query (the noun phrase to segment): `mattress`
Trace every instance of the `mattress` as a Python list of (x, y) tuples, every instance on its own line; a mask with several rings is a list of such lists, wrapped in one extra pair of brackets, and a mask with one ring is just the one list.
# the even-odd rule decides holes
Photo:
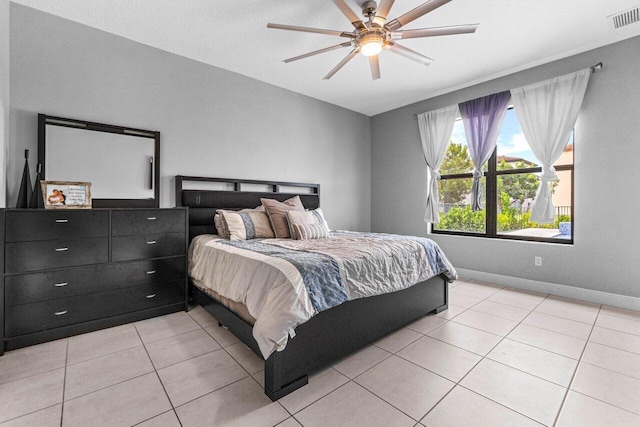
[(248, 324), (252, 326), (254, 325), (256, 320), (249, 312), (247, 307), (244, 303), (240, 302), (234, 301), (218, 293), (212, 289), (203, 284), (199, 281), (194, 279), (193, 282), (198, 288), (207, 294), (215, 299), (224, 306), (229, 309), (237, 315), (244, 321)]
[(333, 231), (329, 238), (308, 240), (276, 239), (258, 239), (242, 241), (225, 240), (213, 235), (200, 235), (193, 239), (189, 253), (189, 274), (199, 287), (211, 294), (245, 306), (251, 318), (255, 319), (253, 334), (265, 359), (274, 351), (285, 349), (288, 338), (295, 336), (295, 328), (318, 313), (350, 300), (401, 290), (440, 274), (452, 280), (456, 278), (456, 271), (437, 244), (430, 239), (386, 234)]

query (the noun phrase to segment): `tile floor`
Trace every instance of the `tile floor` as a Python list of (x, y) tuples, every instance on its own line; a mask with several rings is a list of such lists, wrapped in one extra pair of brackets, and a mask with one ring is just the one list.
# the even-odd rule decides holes
[(13, 351), (0, 358), (0, 426), (224, 426), (474, 426), (640, 426), (640, 312), (631, 311), (460, 279), (450, 285), (450, 310), (425, 317), (310, 377), (309, 385), (273, 403), (263, 393), (263, 362), (200, 307), (182, 312)]

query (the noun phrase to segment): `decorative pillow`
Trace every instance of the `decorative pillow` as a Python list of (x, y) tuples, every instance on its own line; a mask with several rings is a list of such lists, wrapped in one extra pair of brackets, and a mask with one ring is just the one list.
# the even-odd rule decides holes
[(248, 212), (238, 211), (237, 212), (224, 210), (218, 210), (222, 217), (222, 222), (225, 223), (229, 233), (230, 240), (248, 240), (258, 238), (273, 238), (274, 234), (268, 216), (265, 212), (257, 210), (249, 210)]
[(297, 239), (302, 240), (314, 239), (325, 238), (329, 238), (328, 230), (324, 224), (309, 224), (293, 223), (292, 226)]
[(292, 238), (300, 240), (301, 238), (296, 232), (294, 227), (296, 224), (301, 225), (315, 224), (324, 226), (328, 235), (329, 228), (327, 223), (320, 208), (313, 210), (308, 210), (303, 212), (295, 211), (287, 211), (286, 213), (289, 224), (292, 231)]
[(227, 228), (226, 230), (226, 224), (223, 220), (221, 214), (217, 213), (214, 216), (214, 224), (218, 235), (227, 239), (229, 239), (229, 233)]
[(247, 208), (236, 211), (234, 210), (218, 209), (214, 216), (214, 222), (218, 235), (227, 239), (230, 239), (230, 233), (226, 222), (224, 218), (221, 214), (224, 211), (234, 213), (240, 213), (261, 212), (265, 212), (265, 208), (261, 205), (253, 209)]
[(261, 201), (267, 213), (276, 238), (290, 238), (291, 235), (286, 215), (286, 212), (291, 210), (298, 211), (304, 211), (304, 207), (298, 195), (283, 202), (273, 199), (262, 198)]

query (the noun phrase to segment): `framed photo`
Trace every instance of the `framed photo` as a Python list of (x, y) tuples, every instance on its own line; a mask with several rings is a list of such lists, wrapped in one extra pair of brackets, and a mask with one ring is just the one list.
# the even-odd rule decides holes
[(92, 183), (88, 182), (45, 181), (40, 181), (45, 209), (89, 209), (92, 207), (90, 187)]

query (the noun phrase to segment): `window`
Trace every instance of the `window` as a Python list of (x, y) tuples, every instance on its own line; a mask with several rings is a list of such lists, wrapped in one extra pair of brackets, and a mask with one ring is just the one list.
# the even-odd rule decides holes
[(552, 184), (553, 200), (555, 211), (555, 220), (553, 224), (538, 224), (530, 221), (530, 209), (539, 184), (537, 175), (541, 170), (525, 139), (513, 109), (511, 107), (506, 113), (494, 153), (483, 169), (485, 176), (481, 179), (483, 192), (483, 211), (472, 212), (470, 199), (473, 164), (468, 152), (464, 127), (461, 119), (456, 121), (450, 144), (440, 170), (442, 178), (439, 182), (439, 200), (440, 222), (432, 225), (432, 231), (436, 233), (466, 235), (485, 237), (567, 243), (573, 243), (573, 160), (574, 140), (572, 135), (560, 159), (554, 164), (559, 180)]

